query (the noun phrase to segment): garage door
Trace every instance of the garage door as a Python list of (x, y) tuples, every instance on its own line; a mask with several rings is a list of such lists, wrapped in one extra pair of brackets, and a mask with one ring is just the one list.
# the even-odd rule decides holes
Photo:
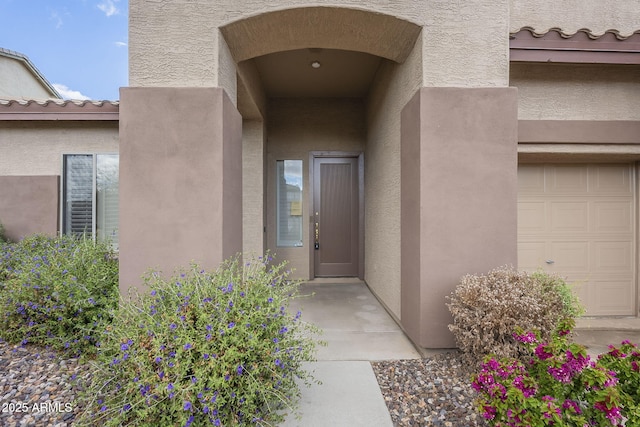
[(632, 165), (624, 164), (589, 165), (523, 164), (518, 169), (519, 190), (518, 199), (518, 265), (520, 270), (531, 271), (538, 269), (559, 274), (573, 284), (587, 311), (586, 315), (596, 316), (617, 315), (635, 315), (636, 288), (635, 273), (635, 230), (634, 175)]

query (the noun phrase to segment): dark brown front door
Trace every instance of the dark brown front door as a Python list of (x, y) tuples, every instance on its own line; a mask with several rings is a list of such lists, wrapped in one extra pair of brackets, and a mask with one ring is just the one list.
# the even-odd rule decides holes
[(319, 277), (342, 276), (358, 276), (359, 266), (359, 183), (358, 158), (315, 158), (313, 174), (314, 213), (315, 276)]

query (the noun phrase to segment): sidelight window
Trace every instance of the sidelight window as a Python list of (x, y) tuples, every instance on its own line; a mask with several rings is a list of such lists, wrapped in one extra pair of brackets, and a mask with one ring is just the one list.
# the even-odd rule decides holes
[(299, 247), (303, 246), (303, 209), (302, 205), (303, 197), (303, 164), (302, 160), (281, 160), (277, 162), (277, 190), (276, 225), (277, 247)]

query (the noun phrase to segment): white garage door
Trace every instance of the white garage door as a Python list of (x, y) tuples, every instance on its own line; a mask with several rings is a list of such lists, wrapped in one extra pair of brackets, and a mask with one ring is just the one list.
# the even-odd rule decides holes
[(539, 269), (560, 274), (573, 284), (587, 311), (586, 315), (598, 316), (609, 315), (636, 315), (635, 249), (635, 226), (634, 179), (633, 166), (625, 164), (587, 165), (523, 164), (518, 167), (519, 190), (518, 197), (518, 266), (520, 270), (533, 271)]

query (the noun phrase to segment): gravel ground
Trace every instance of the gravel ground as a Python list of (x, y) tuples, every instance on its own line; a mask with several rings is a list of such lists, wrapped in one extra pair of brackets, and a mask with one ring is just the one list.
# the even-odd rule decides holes
[[(373, 368), (395, 426), (437, 426), (466, 427), (487, 425), (473, 409), (474, 392), (469, 385), (469, 375), (465, 371), (458, 353), (446, 353), (424, 359), (384, 361), (372, 363)], [(75, 393), (72, 384), (72, 378), (82, 373), (82, 366), (77, 359), (63, 359), (53, 353), (31, 346), (24, 347), (11, 345), (0, 341), (0, 426), (7, 427), (46, 426), (61, 427), (72, 426), (80, 411), (74, 400)]]
[(465, 369), (459, 353), (451, 352), (436, 355), (425, 359), (384, 361), (371, 363), (395, 426), (418, 426), (422, 427), (433, 426), (456, 427), (487, 426), (486, 422), (473, 410), (473, 401), (477, 395), (470, 385), (470, 373)]
[(76, 359), (67, 359), (59, 358), (56, 354), (37, 347), (29, 346), (25, 347), (10, 345), (0, 340), (0, 425), (4, 427), (49, 426), (62, 427), (71, 426), (80, 409), (74, 403), (74, 391), (71, 383), (74, 376), (80, 374), (82, 367)]

